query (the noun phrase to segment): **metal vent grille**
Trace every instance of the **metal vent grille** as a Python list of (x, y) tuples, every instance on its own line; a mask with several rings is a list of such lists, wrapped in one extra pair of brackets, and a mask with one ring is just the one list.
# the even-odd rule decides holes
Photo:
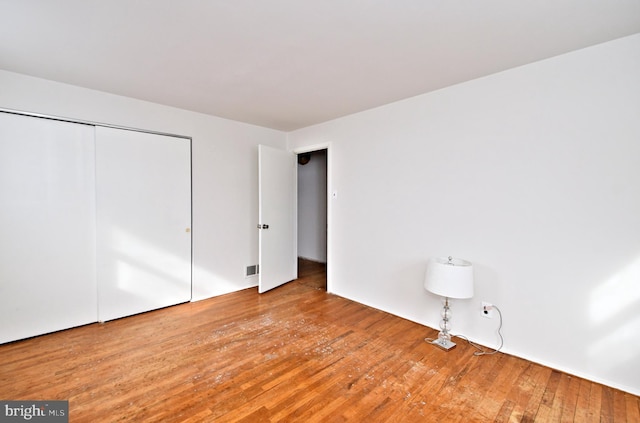
[(251, 265), (246, 267), (245, 277), (249, 277), (257, 275), (259, 272), (259, 265)]

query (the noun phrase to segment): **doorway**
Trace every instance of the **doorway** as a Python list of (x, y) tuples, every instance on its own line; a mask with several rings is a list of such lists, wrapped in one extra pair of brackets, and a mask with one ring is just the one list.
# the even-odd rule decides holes
[(327, 290), (327, 280), (326, 273), (328, 261), (328, 174), (328, 149), (321, 149), (297, 154), (297, 220), (298, 270), (299, 278), (303, 278), (309, 284), (318, 289)]

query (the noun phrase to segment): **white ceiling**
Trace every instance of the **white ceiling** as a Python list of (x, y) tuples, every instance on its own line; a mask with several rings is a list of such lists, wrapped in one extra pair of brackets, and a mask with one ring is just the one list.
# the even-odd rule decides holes
[(595, 44), (640, 32), (640, 0), (0, 0), (0, 69), (26, 74), (282, 130), (293, 130)]

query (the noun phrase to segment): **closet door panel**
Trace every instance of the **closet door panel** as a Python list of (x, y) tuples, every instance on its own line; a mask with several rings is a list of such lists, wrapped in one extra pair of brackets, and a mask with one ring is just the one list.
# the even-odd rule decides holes
[(0, 112), (0, 343), (29, 337), (97, 321), (95, 241), (95, 204), (94, 127)]
[(97, 127), (96, 132), (97, 251), (98, 305), (100, 322), (189, 301), (191, 297), (191, 193), (190, 141), (186, 139), (110, 128)]

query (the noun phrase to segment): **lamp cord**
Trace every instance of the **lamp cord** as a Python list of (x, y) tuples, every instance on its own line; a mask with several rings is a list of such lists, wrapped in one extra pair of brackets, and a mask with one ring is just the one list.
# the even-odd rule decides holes
[(499, 326), (497, 330), (498, 335), (500, 339), (500, 344), (498, 348), (491, 351), (487, 351), (483, 349), (480, 345), (476, 344), (471, 341), (466, 337), (461, 335), (455, 335), (455, 336), (465, 340), (472, 346), (479, 351), (474, 352), (474, 356), (490, 355), (495, 354), (501, 350), (504, 344), (504, 339), (501, 331), (503, 323), (503, 317), (501, 311), (496, 305), (491, 306), (498, 311), (499, 317)]

